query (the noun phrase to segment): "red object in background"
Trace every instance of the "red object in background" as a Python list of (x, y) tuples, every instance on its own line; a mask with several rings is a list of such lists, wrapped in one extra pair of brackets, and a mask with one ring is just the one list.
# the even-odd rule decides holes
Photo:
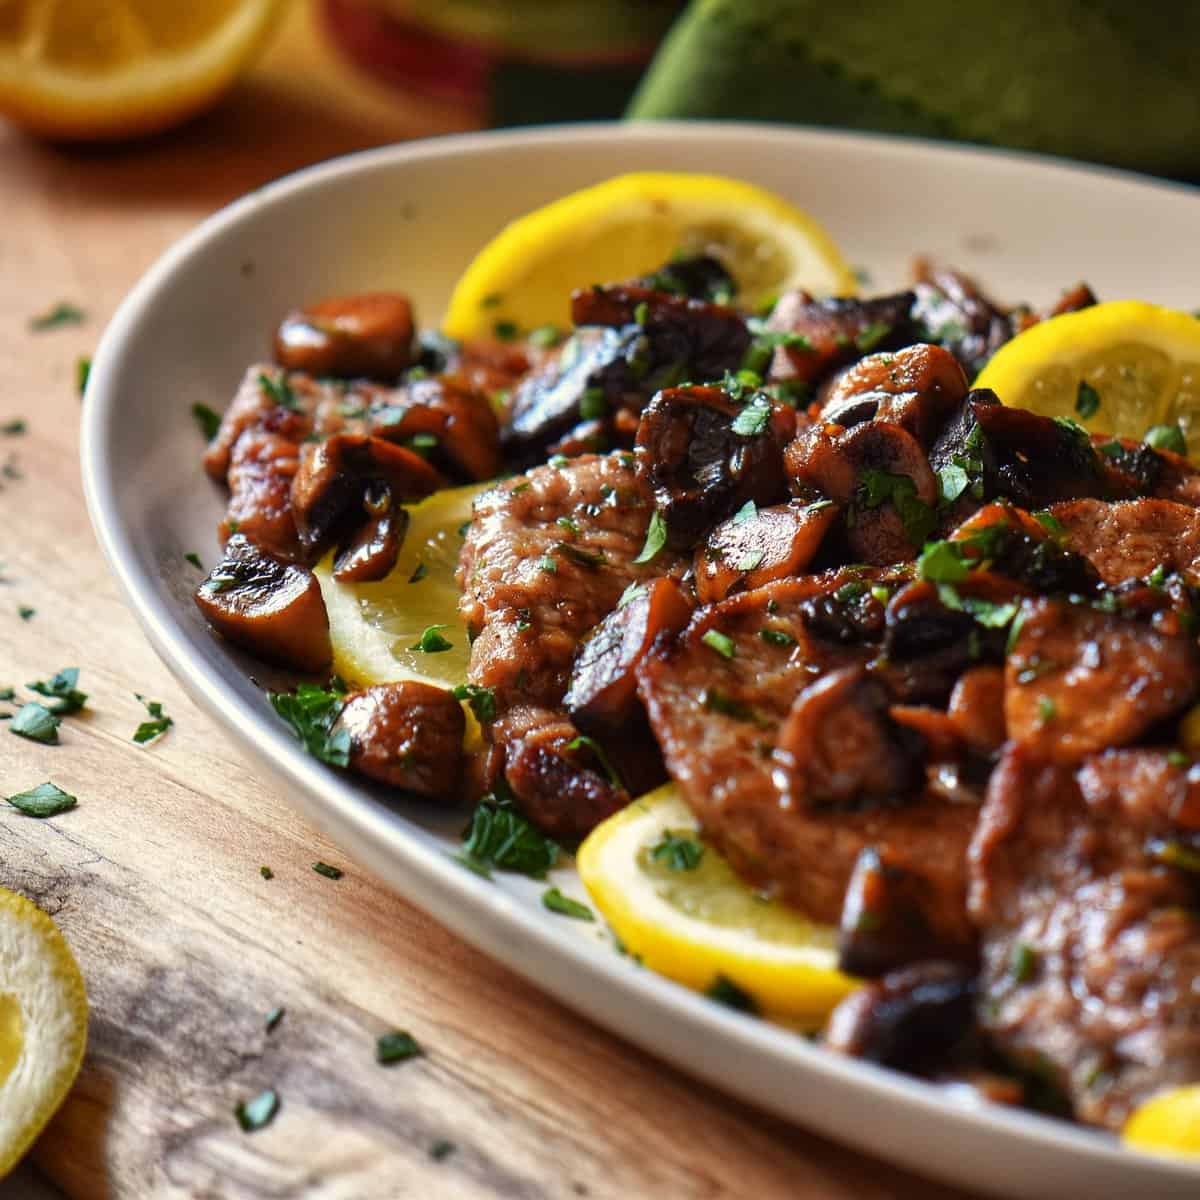
[[(683, 0), (579, 0), (556, 11), (557, 21), (545, 21), (539, 30), (537, 13), (498, 1), (493, 11), (479, 0), (461, 3), (465, 16), (458, 18), (451, 0), (408, 16), (401, 0), (319, 0), (319, 21), (327, 37), (350, 62), (385, 85), (470, 109), (482, 121), (505, 124), (620, 116), (627, 99)], [(468, 16), (491, 26), (492, 37), (468, 31)], [(491, 13), (490, 23), (478, 19)]]

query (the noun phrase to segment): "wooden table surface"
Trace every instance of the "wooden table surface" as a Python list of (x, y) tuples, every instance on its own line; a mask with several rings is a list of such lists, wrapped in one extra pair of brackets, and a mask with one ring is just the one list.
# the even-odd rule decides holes
[[(9, 794), (51, 779), (80, 798), (77, 810), (46, 822), (0, 811), (0, 883), (28, 895), (54, 916), (80, 960), (92, 1002), (89, 1048), (77, 1086), (34, 1150), (34, 1163), (72, 1198), (225, 1197), (439, 1197), (926, 1198), (960, 1195), (849, 1152), (722, 1096), (592, 1026), (453, 936), (363, 872), (295, 815), (172, 681), (119, 599), (86, 520), (78, 474), (76, 358), (89, 353), (120, 298), (166, 246), (213, 209), (282, 172), (345, 150), (453, 129), (455, 118), (353, 87), (313, 40), (300, 9), (253, 77), (216, 111), (174, 135), (131, 148), (67, 152), (37, 145), (0, 125), (0, 423), (23, 416), (28, 433), (0, 439), (0, 558), (0, 685), (20, 684), (78, 665), (89, 709), (65, 722), (55, 748), (0, 733), (0, 793)], [(234, 1104), (272, 1085), (283, 1105), (272, 1127), (248, 1136), (233, 1121)], [(373, 1063), (375, 1036), (393, 1027), (411, 1029), (428, 1054), (389, 1069)], [(134, 691), (159, 699), (176, 723), (159, 743), (139, 748), (129, 737), (144, 715)], [(64, 299), (86, 308), (85, 324), (32, 334), (28, 318)], [(337, 883), (312, 873), (317, 858), (346, 867)], [(287, 1014), (272, 1034), (264, 1033), (264, 1015), (277, 1005)]]

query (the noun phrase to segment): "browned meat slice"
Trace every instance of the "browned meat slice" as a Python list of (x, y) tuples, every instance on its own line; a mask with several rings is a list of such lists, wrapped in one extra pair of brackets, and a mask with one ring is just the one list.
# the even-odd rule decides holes
[(786, 449), (785, 464), (794, 489), (804, 498), (825, 497), (846, 507), (842, 523), (848, 560), (875, 565), (885, 565), (911, 559), (934, 529), (938, 486), (921, 444), (901, 426), (885, 420), (871, 420), (847, 429), (831, 424), (816, 424), (802, 431)]
[(223, 557), (195, 593), (195, 602), (207, 620), (223, 637), (265, 660), (307, 672), (318, 672), (330, 664), (331, 652), (328, 619), (320, 588), (313, 574), (304, 567), (272, 559), (240, 533), (227, 540)]
[(493, 689), (501, 709), (520, 703), (558, 704), (566, 690), (574, 657), (582, 638), (612, 610), (628, 585), (683, 570), (681, 561), (665, 548), (644, 564), (633, 561), (642, 554), (653, 509), (636, 476), (631, 455), (622, 453), (603, 456), (585, 456), (560, 465), (546, 465), (498, 485), (478, 498), (459, 562), (460, 610), (476, 637), (471, 651), (470, 682)]
[(1107, 503), (1093, 499), (1082, 499), (1054, 506), (1050, 511), (1061, 527), (1061, 540), (1066, 547), (1090, 560), (1105, 583), (1112, 586), (1134, 579), (1144, 579), (1160, 567), (1168, 574), (1177, 572), (1200, 582), (1200, 512), (1189, 506), (1160, 499), (1145, 499), (1116, 503)]
[(945, 423), (960, 405), (967, 392), (967, 379), (955, 358), (941, 347), (921, 343), (892, 352), (869, 355), (838, 376), (826, 393), (820, 420), (850, 426), (872, 418), (895, 423), (910, 433), (925, 447), (930, 446)]
[(782, 450), (795, 431), (795, 412), (786, 405), (772, 402), (765, 394), (755, 393), (743, 404), (721, 388), (691, 386), (661, 390), (645, 410), (638, 428), (636, 458), (638, 474), (652, 494), (672, 549), (690, 550), (718, 523), (751, 501), (758, 505), (770, 505), (786, 498), (787, 489)]
[(833, 1050), (905, 1070), (922, 1071), (947, 1063), (975, 1027), (973, 971), (949, 962), (926, 961), (888, 973), (878, 981), (856, 990), (834, 1010), (827, 1027), (824, 1044)]
[(284, 368), (304, 371), (315, 375), (393, 379), (414, 362), (414, 326), (411, 304), (406, 297), (393, 293), (373, 293), (328, 299), (289, 313), (277, 329), (274, 346), (275, 358)]
[(349, 766), (353, 770), (387, 784), (424, 795), (450, 797), (457, 793), (462, 767), (462, 746), (466, 720), (461, 705), (447, 690), (411, 680), (377, 685), (347, 697), (334, 730), (345, 730), (350, 736)]
[(799, 502), (759, 509), (749, 506), (716, 527), (695, 554), (694, 569), (697, 594), (702, 603), (717, 602), (736, 592), (748, 591), (779, 579), (798, 575), (806, 569), (819, 550), (826, 534), (839, 517), (839, 508), (830, 501), (823, 500), (810, 503)]
[(378, 437), (359, 434), (337, 434), (320, 442), (305, 444), (291, 487), (291, 511), (300, 541), (310, 559), (315, 561), (330, 545), (339, 547), (334, 566), (335, 578), (346, 581), (374, 580), (383, 578), (394, 566), (407, 523), (400, 504), (428, 495), (442, 484), (441, 477), (425, 460), (412, 451)]
[(582, 422), (600, 420), (601, 434), (615, 444), (628, 445), (637, 424), (632, 421), (656, 392), (686, 380), (712, 380), (738, 368), (751, 340), (743, 318), (731, 308), (632, 285), (619, 285), (576, 292), (572, 302), (574, 322), (580, 327), (558, 352), (557, 359), (529, 378), (517, 389), (503, 439), (513, 453), (528, 458), (561, 439)]
[(1195, 695), (1200, 684), (1200, 656), (1191, 637), (1086, 606), (1039, 599), (1025, 600), (1018, 615), (1006, 665), (1005, 716), (1009, 737), (1032, 752), (1056, 762), (1076, 762), (1107, 747), (1131, 744), (1158, 722), (1181, 710)]
[[(970, 913), (981, 930), (983, 962), (978, 1010), (980, 1022), (1005, 1054), (1060, 1086), (1081, 1120), (1118, 1129), (1132, 1108), (1157, 1090), (1200, 1080), (1200, 922), (1197, 872), (1172, 864), (1171, 846), (1194, 846), (1200, 823), (1200, 773), (1158, 751), (1112, 751), (1088, 760), (1077, 770), (1045, 763), (1019, 747), (1010, 749), (994, 773), (970, 853)], [(1175, 858), (1195, 864), (1195, 851)]]
[(777, 346), (768, 376), (774, 381), (794, 381), (811, 386), (832, 372), (875, 350), (898, 349), (919, 340), (909, 314), (915, 296), (910, 292), (865, 300), (836, 298), (816, 300), (803, 291), (790, 291), (781, 296), (767, 320), (766, 329), (768, 333), (796, 335)]
[(300, 442), (265, 429), (249, 429), (239, 437), (233, 448), (228, 474), (230, 494), (226, 515), (219, 528), (221, 541), (238, 532), (270, 555), (285, 560), (308, 562), (310, 557), (299, 537), (291, 508), (292, 482), (299, 468)]
[(492, 787), (503, 781), (526, 816), (543, 831), (557, 837), (574, 838), (583, 836), (602, 820), (630, 802), (630, 793), (613, 761), (589, 739), (581, 736), (578, 728), (559, 710), (533, 705), (518, 705), (502, 715), (491, 728), (492, 745), (486, 771)]
[(972, 377), (977, 374), (995, 351), (1013, 336), (1014, 330), (1009, 316), (984, 294), (973, 280), (961, 272), (919, 258), (914, 264), (915, 298), (912, 315), (923, 327), (929, 339), (940, 343), (952, 352)]
[[(864, 848), (875, 846), (886, 859), (928, 880), (931, 899), (928, 916), (936, 940), (958, 945), (970, 939), (964, 908), (964, 854), (976, 811), (970, 806), (940, 802), (922, 792), (904, 732), (889, 725), (869, 681), (854, 673), (834, 676), (833, 695), (804, 693), (824, 671), (864, 663), (870, 650), (821, 640), (809, 634), (804, 609), (816, 590), (811, 580), (788, 580), (704, 608), (674, 645), (655, 650), (639, 668), (639, 688), (670, 772), (707, 833), (740, 873), (821, 921), (837, 922), (855, 861)], [(885, 751), (896, 772), (891, 793), (869, 759)], [(789, 721), (797, 704), (811, 709), (812, 726)], [(812, 759), (800, 763), (795, 738), (818, 747)], [(833, 750), (844, 744), (857, 755), (856, 766), (844, 762)], [(853, 739), (839, 728), (845, 722), (863, 735)], [(849, 805), (837, 801), (853, 793), (858, 795)]]
[[(307, 377), (293, 381), (290, 393), (280, 393), (275, 386), (281, 378), (288, 380), (271, 364), (254, 364), (247, 369), (232, 402), (223, 415), (218, 431), (206, 450), (203, 461), (209, 476), (223, 484), (230, 469), (234, 446), (244, 432), (252, 429), (269, 431), (298, 443), (313, 432), (312, 416), (321, 400), (336, 393), (336, 389), (315, 384), (310, 387)], [(278, 404), (277, 397), (282, 394), (292, 399), (292, 407)]]

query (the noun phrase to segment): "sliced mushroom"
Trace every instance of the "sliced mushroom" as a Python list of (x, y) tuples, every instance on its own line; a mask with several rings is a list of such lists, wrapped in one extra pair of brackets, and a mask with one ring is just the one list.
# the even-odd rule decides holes
[(867, 847), (859, 853), (846, 891), (838, 934), (838, 968), (852, 975), (875, 978), (902, 967), (933, 958), (972, 959), (975, 952), (974, 943), (948, 944), (943, 941), (948, 923), (937, 920), (931, 908), (942, 899), (924, 876), (885, 858), (875, 847)]
[(951, 694), (948, 710), (948, 715), (963, 741), (977, 753), (990, 755), (1000, 750), (1007, 737), (1004, 712), (1004, 670), (997, 666), (979, 666), (966, 671), (957, 682)]
[[(380, 438), (363, 435), (340, 434), (306, 447), (291, 489), (291, 508), (300, 540), (314, 559), (330, 544), (342, 545), (345, 555), (339, 555), (339, 568), (349, 572), (345, 578), (359, 580), (379, 579), (394, 565), (405, 523), (391, 515), (402, 502), (425, 496), (441, 485), (441, 476), (423, 459), (411, 451)], [(359, 532), (368, 522), (375, 526), (363, 542)]]
[(625, 600), (592, 631), (582, 645), (572, 671), (571, 681), (563, 703), (569, 715), (580, 729), (597, 736), (620, 736), (622, 730), (644, 717), (637, 695), (636, 668), (657, 640), (675, 635), (687, 624), (693, 610), (674, 581), (662, 577), (645, 585), (636, 585)]
[(445, 689), (412, 680), (378, 685), (348, 696), (333, 730), (346, 730), (350, 737), (349, 765), (352, 770), (395, 787), (429, 796), (453, 797), (457, 792), (462, 772), (462, 748), (466, 721), (461, 704)]
[(759, 506), (771, 505), (787, 495), (781, 447), (794, 430), (795, 413), (759, 394), (742, 406), (718, 387), (688, 387), (662, 390), (644, 411), (637, 435), (637, 472), (653, 491), (657, 508), (666, 523), (668, 545), (675, 550), (691, 549), (713, 526), (752, 500)]
[(632, 281), (632, 285), (699, 300), (726, 305), (738, 290), (736, 282), (721, 262), (713, 256), (702, 254), (684, 258), (674, 258), (652, 273)]
[(368, 293), (324, 300), (288, 314), (279, 326), (275, 338), (275, 358), (282, 366), (319, 375), (350, 377), (394, 378), (414, 362), (412, 307), (407, 297), (392, 293)]
[(843, 806), (865, 802), (906, 800), (918, 792), (924, 780), (921, 739), (892, 720), (888, 711), (890, 700), (886, 689), (860, 666), (849, 666), (826, 674), (799, 693), (781, 729), (774, 755), (777, 766), (773, 776), (784, 802), (806, 807)]
[(928, 339), (946, 346), (974, 377), (996, 350), (1014, 335), (1013, 320), (984, 294), (972, 279), (958, 271), (919, 258), (914, 265), (915, 293), (912, 316), (923, 328)]
[(702, 546), (697, 548), (694, 567), (697, 594), (702, 603), (714, 603), (737, 591), (751, 590), (778, 579), (800, 574), (815, 557), (825, 535), (837, 519), (840, 510), (830, 500), (807, 503), (794, 501), (786, 505), (775, 506), (727, 519), (715, 528)]
[(292, 489), (299, 467), (300, 446), (296, 441), (264, 429), (247, 429), (237, 440), (233, 447), (228, 474), (230, 493), (226, 514), (219, 531), (223, 539), (239, 532), (266, 552), (282, 559), (305, 561), (307, 553), (298, 535), (292, 511)]
[[(901, 425), (924, 446), (929, 446), (946, 421), (957, 408), (967, 392), (967, 380), (960, 365), (950, 352), (938, 346), (922, 343), (903, 348), (893, 353), (871, 354), (842, 373), (828, 389), (820, 419), (848, 426), (871, 417)], [(863, 417), (864, 401), (869, 403), (871, 411)], [(857, 420), (847, 420), (843, 414), (856, 416)]]
[(826, 1030), (825, 1045), (838, 1052), (898, 1068), (913, 1070), (927, 1069), (946, 1061), (974, 1028), (975, 983), (973, 970), (955, 963), (933, 961), (917, 964), (886, 975), (878, 982), (852, 992), (833, 1012)]
[(195, 593), (195, 602), (210, 625), (226, 639), (265, 660), (307, 672), (317, 672), (329, 665), (331, 654), (328, 619), (318, 582), (306, 567), (277, 561), (239, 534), (230, 537), (225, 546), (224, 555)]

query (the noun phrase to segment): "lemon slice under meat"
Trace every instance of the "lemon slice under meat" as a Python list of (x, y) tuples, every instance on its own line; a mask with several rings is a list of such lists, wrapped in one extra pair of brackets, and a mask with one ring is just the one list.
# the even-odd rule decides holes
[(1200, 1155), (1200, 1084), (1168, 1090), (1153, 1097), (1133, 1112), (1124, 1126), (1123, 1137), (1127, 1143), (1137, 1148), (1156, 1152), (1189, 1155)]
[(676, 253), (712, 253), (721, 260), (739, 284), (739, 302), (751, 307), (793, 286), (819, 294), (853, 294), (856, 281), (828, 234), (812, 217), (769, 190), (738, 180), (703, 174), (647, 172), (619, 176), (561, 198), (511, 223), (479, 252), (457, 284), (444, 321), (446, 334), (462, 339), (486, 336), (501, 322), (525, 331), (547, 324), (570, 327), (570, 293), (577, 288), (636, 277), (660, 267)]
[(809, 921), (793, 908), (760, 895), (740, 879), (714, 848), (705, 846), (697, 864), (689, 868), (695, 852), (671, 847), (672, 838), (698, 843), (698, 824), (672, 784), (637, 800), (596, 828), (581, 845), (576, 859), (580, 876), (590, 895), (626, 949), (649, 968), (694, 989), (707, 991), (722, 977), (749, 995), (763, 1013), (816, 1025), (858, 983), (836, 969), (835, 929)]
[(88, 1008), (83, 979), (70, 949), (50, 918), (30, 901), (0, 887), (0, 1179), (8, 1173), (25, 1152), (67, 1094), (79, 1070), (86, 1043)]
[(161, 0), (0, 0), (0, 113), (38, 133), (55, 138), (79, 139), (127, 137), (163, 129), (208, 105), (238, 75), (265, 40), (285, 0), (208, 0), (204, 3), (166, 3)]
[(1115, 301), (1058, 316), (1032, 326), (999, 349), (975, 381), (975, 387), (992, 388), (1004, 403), (1033, 410), (1048, 417), (1070, 417), (1091, 430), (1139, 440), (1154, 425), (1180, 425), (1192, 457), (1200, 453), (1200, 320), (1190, 314), (1140, 301)]

